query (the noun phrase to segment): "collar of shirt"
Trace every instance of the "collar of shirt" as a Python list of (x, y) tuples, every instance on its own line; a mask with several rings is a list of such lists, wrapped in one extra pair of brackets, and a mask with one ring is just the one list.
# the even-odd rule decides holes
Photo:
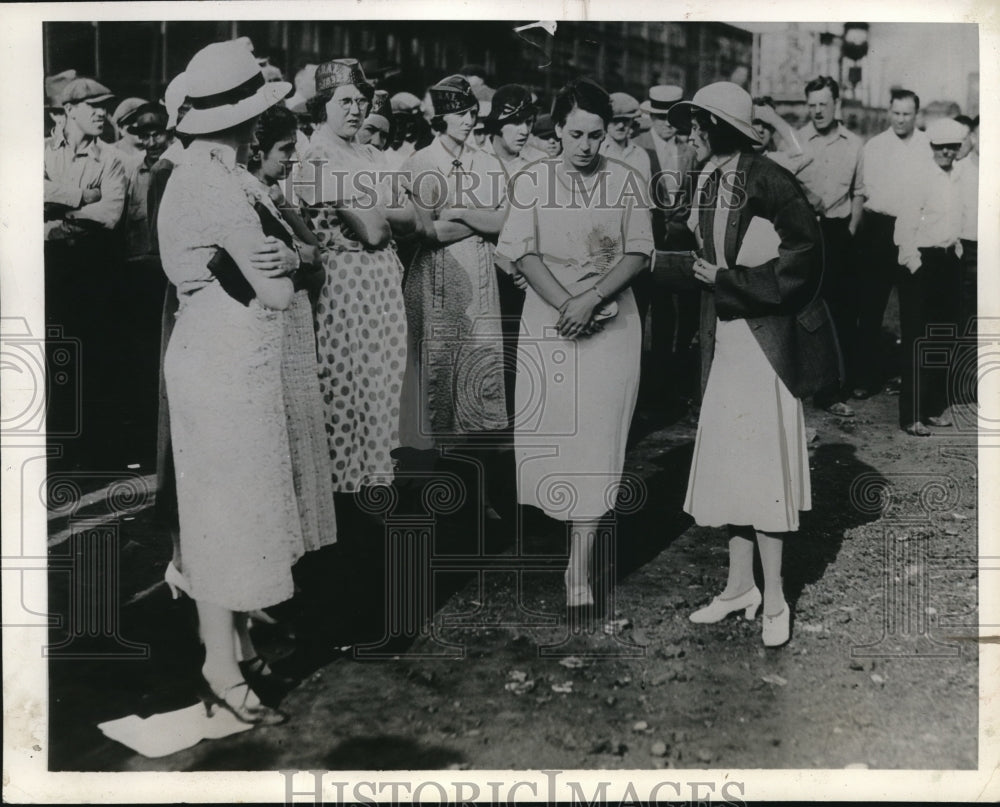
[(460, 164), (462, 171), (469, 171), (471, 167), (471, 154), (469, 150), (463, 147), (460, 151), (457, 150), (453, 151), (444, 141), (445, 135), (440, 135), (434, 141), (444, 161), (451, 166), (452, 170), (459, 167), (456, 162)]
[(802, 134), (810, 141), (817, 139), (827, 140), (840, 139), (838, 138), (848, 139), (848, 131), (842, 122), (838, 121), (835, 128), (831, 129), (835, 137), (831, 137), (831, 131), (823, 134), (818, 131), (812, 122), (808, 122), (801, 130)]
[(196, 139), (189, 144), (186, 150), (186, 156), (190, 161), (216, 159), (230, 169), (236, 169), (236, 151), (230, 146), (205, 140)]
[[(84, 137), (76, 146), (72, 156), (87, 156), (97, 158), (100, 156), (101, 152), (97, 137)], [(51, 139), (51, 145), (53, 149), (61, 149), (70, 150), (70, 146), (64, 132), (60, 132), (57, 137)]]

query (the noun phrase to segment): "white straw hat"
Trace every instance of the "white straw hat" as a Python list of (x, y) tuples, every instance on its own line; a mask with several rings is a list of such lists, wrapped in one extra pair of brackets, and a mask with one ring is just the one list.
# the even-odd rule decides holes
[(681, 101), (673, 105), (666, 115), (671, 124), (678, 128), (687, 129), (690, 125), (692, 110), (699, 109), (708, 112), (731, 126), (758, 145), (761, 141), (752, 124), (753, 118), (753, 100), (749, 93), (737, 84), (723, 81), (710, 84), (698, 90), (691, 101)]
[(289, 82), (266, 82), (262, 72), (247, 43), (235, 40), (207, 45), (192, 58), (184, 74), (187, 98), (191, 108), (177, 125), (177, 132), (191, 135), (208, 134), (230, 128), (251, 119), (283, 100), (293, 90)]

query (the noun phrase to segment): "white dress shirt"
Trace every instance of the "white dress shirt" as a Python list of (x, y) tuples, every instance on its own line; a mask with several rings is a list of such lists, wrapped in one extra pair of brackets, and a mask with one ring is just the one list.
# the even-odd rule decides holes
[(865, 210), (897, 217), (909, 193), (910, 179), (920, 166), (933, 161), (928, 136), (916, 129), (906, 141), (901, 139), (889, 129), (872, 138), (865, 144), (863, 152), (864, 170)]
[(950, 171), (945, 171), (931, 160), (914, 173), (910, 196), (904, 201), (895, 225), (895, 242), (899, 249), (899, 263), (914, 272), (921, 267), (919, 248), (935, 247), (945, 248), (954, 247), (961, 253), (960, 237), (962, 230), (963, 204), (963, 170), (957, 162)]
[(651, 178), (651, 164), (649, 156), (646, 150), (631, 142), (623, 149), (611, 137), (606, 137), (601, 145), (600, 152), (609, 158), (618, 160), (636, 169), (647, 183)]

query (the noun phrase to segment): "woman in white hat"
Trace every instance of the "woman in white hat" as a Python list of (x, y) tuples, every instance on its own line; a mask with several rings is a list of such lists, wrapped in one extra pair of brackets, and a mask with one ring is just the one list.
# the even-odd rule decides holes
[[(248, 723), (280, 723), (285, 716), (261, 704), (238, 665), (239, 654), (250, 659), (245, 613), (281, 602), (294, 594), (291, 568), (304, 549), (294, 485), (281, 378), (281, 359), (284, 313), (295, 293), (290, 275), (300, 263), (297, 253), (278, 239), (266, 237), (239, 161), (246, 159), (259, 115), (289, 94), (290, 84), (266, 82), (248, 46), (237, 41), (209, 44), (192, 58), (186, 72), (187, 99), (192, 107), (177, 127), (178, 134), (192, 137), (164, 192), (158, 215), (159, 245), (164, 271), (177, 289), (180, 305), (163, 367), (169, 396), (171, 433), (176, 471), (183, 577), (178, 579), (196, 602), (206, 652), (201, 696), (210, 714), (217, 705)], [(227, 260), (232, 271), (221, 271)]]
[[(794, 176), (753, 150), (760, 140), (754, 126), (751, 96), (734, 83), (719, 82), (700, 89), (691, 102), (679, 102), (668, 113), (676, 126), (691, 128), (690, 140), (700, 161), (707, 161), (697, 195), (698, 233), (703, 255), (694, 262), (693, 275), (703, 286), (701, 331), (703, 400), (684, 510), (701, 526), (728, 527), (730, 564), (727, 585), (719, 596), (689, 617), (696, 623), (716, 622), (738, 609), (752, 619), (763, 599), (763, 643), (768, 646), (782, 645), (789, 639), (790, 611), (783, 594), (781, 565), (784, 536), (799, 529), (799, 512), (811, 508), (810, 477), (801, 399), (838, 373), (838, 359), (828, 312), (818, 296), (822, 271), (820, 235), (813, 211)], [(753, 562), (755, 541), (759, 549), (764, 578), (763, 598), (754, 581)]]
[(411, 326), (411, 353), (404, 397), (401, 428), (406, 447), (429, 450), (437, 441), (504, 429), (508, 422), (505, 399), (503, 346), (493, 244), (504, 219), (503, 169), (497, 157), (468, 143), (477, 119), (479, 102), (465, 78), (455, 74), (439, 81), (429, 91), (435, 113), (431, 122), (438, 136), (428, 147), (417, 152), (403, 165), (418, 214), (423, 218), (421, 245), (410, 265), (405, 292), (408, 316)]
[(394, 228), (413, 229), (413, 209), (376, 185), (376, 173), (382, 166), (382, 154), (371, 145), (360, 145), (354, 140), (369, 112), (373, 91), (356, 59), (339, 59), (320, 64), (315, 75), (317, 94), (307, 102), (316, 126), (303, 159), (303, 175), (316, 170), (313, 184), (296, 183), (310, 223), (319, 240), (326, 277), (314, 306), (320, 368), (320, 385), (327, 412), (327, 428), (334, 492), (354, 495), (365, 487), (391, 484), (393, 472), (392, 451), (398, 447), (400, 400), (407, 349), (407, 326), (402, 289), (403, 269), (391, 242)]
[(528, 280), (518, 346), (514, 425), (519, 503), (539, 508), (550, 517), (567, 523), (572, 542), (565, 577), (568, 607), (594, 605), (591, 575), (591, 556), (601, 521), (615, 508), (621, 484), (627, 439), (638, 391), (641, 345), (640, 318), (631, 285), (649, 266), (654, 247), (645, 181), (635, 169), (601, 154), (600, 147), (614, 113), (606, 90), (583, 78), (564, 87), (554, 99), (552, 118), (563, 147), (561, 158), (540, 160), (526, 167), (514, 179), (509, 213), (496, 250)]

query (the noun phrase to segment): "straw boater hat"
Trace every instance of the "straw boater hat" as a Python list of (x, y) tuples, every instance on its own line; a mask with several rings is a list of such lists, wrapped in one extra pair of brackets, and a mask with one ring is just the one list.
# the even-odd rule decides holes
[(178, 119), (181, 107), (185, 104), (187, 96), (186, 73), (180, 73), (172, 79), (166, 88), (164, 93), (163, 104), (167, 111), (168, 115), (167, 129), (172, 129), (176, 127), (178, 123)]
[(666, 114), (672, 106), (683, 99), (683, 89), (675, 85), (655, 85), (649, 89), (649, 98), (640, 105), (639, 110), (648, 114)]
[(699, 109), (709, 113), (732, 127), (755, 143), (762, 143), (753, 126), (753, 101), (749, 93), (737, 84), (730, 82), (716, 82), (700, 89), (691, 101), (682, 101), (675, 104), (668, 113), (669, 122), (675, 127), (686, 129), (690, 124), (692, 110)]
[(359, 61), (352, 58), (342, 58), (323, 63), (318, 66), (315, 75), (316, 93), (331, 93), (341, 86), (353, 85), (357, 87), (363, 92), (370, 96), (374, 89), (367, 79)]
[(292, 91), (292, 85), (287, 82), (266, 82), (257, 61), (245, 42), (229, 41), (207, 45), (192, 58), (185, 72), (187, 100), (191, 108), (176, 127), (179, 133), (193, 135), (209, 134), (230, 128), (253, 118), (278, 103)]
[(434, 109), (434, 115), (439, 116), (447, 114), (460, 114), (472, 109), (478, 109), (479, 103), (468, 81), (462, 76), (456, 74), (443, 79), (428, 89)]

